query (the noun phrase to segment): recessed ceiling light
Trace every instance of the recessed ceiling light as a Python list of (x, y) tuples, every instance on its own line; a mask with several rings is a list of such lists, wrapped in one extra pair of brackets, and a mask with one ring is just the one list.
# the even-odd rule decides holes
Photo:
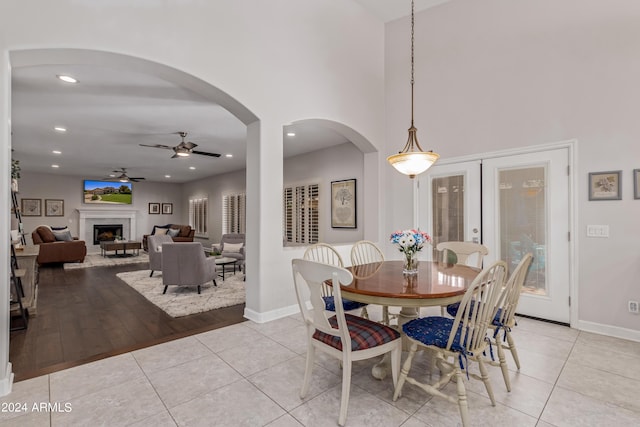
[(52, 164), (51, 167), (54, 168), (59, 168), (59, 165), (55, 164)]
[(190, 170), (194, 170), (197, 168), (193, 166), (190, 166), (189, 168)]
[(52, 152), (53, 154), (57, 154), (58, 155), (62, 153), (61, 151), (57, 150), (53, 150)]
[(72, 77), (73, 76), (63, 75), (57, 75), (57, 78), (67, 83), (78, 83), (78, 80)]
[(111, 174), (108, 176), (112, 178), (115, 177), (117, 176), (114, 174)]
[(54, 126), (54, 130), (58, 132), (62, 132), (63, 133), (67, 131), (68, 130), (64, 127), (60, 126), (56, 126), (55, 128)]
[(171, 175), (165, 175), (165, 178), (171, 178)]
[(294, 132), (289, 132), (288, 131), (287, 136), (292, 137), (296, 135)]
[(225, 154), (225, 157), (230, 158), (234, 157), (233, 156), (233, 154)]

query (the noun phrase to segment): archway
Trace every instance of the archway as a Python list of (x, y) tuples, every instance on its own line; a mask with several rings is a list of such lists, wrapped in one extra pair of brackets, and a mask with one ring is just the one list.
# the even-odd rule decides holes
[[(67, 64), (82, 64), (134, 70), (140, 73), (152, 75), (193, 91), (223, 107), (246, 126), (254, 125), (259, 122), (255, 115), (227, 93), (194, 76), (169, 66), (135, 57), (108, 52), (74, 49), (40, 49), (36, 50), (23, 50), (10, 52), (9, 56), (11, 65), (14, 70), (24, 67), (36, 66), (40, 64), (55, 64), (63, 66)], [(247, 293), (255, 292), (257, 285), (257, 281), (251, 283), (251, 279), (248, 280)], [(259, 135), (251, 134), (248, 138), (255, 137), (259, 139)], [(249, 192), (247, 198), (257, 197)], [(256, 261), (250, 259), (246, 262), (250, 264)]]

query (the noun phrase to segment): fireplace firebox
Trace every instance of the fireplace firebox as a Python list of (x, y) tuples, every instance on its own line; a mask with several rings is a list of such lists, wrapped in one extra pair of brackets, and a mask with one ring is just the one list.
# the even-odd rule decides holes
[(122, 239), (123, 231), (123, 224), (100, 224), (93, 226), (93, 244), (96, 245), (103, 241), (113, 241), (117, 239)]

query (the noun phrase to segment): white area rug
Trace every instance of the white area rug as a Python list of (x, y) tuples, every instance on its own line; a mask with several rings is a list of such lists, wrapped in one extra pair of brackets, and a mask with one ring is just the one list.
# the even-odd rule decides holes
[(242, 273), (228, 276), (223, 282), (221, 277), (216, 279), (217, 287), (211, 282), (201, 286), (201, 294), (198, 295), (196, 286), (169, 286), (166, 294), (162, 294), (164, 287), (162, 283), (162, 272), (155, 272), (153, 277), (149, 277), (150, 270), (135, 271), (119, 273), (115, 275), (122, 280), (172, 317), (180, 317), (203, 312), (219, 308), (245, 303), (245, 284)]
[(148, 263), (149, 261), (148, 254), (140, 250), (139, 256), (125, 257), (104, 257), (99, 254), (87, 254), (83, 263), (64, 263), (63, 265), (64, 269), (79, 269), (100, 266), (111, 266), (142, 263)]

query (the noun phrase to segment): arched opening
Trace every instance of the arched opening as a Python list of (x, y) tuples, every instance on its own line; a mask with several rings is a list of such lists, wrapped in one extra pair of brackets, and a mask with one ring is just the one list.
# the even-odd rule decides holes
[(283, 153), (284, 157), (283, 178), (284, 187), (283, 198), (283, 246), (303, 246), (319, 242), (323, 242), (335, 245), (348, 244), (365, 239), (377, 240), (377, 201), (378, 151), (362, 134), (345, 124), (325, 119), (302, 119), (283, 127)]
[[(202, 105), (207, 105), (205, 113), (215, 110), (222, 110), (218, 116), (210, 115), (210, 122), (218, 125), (217, 118), (228, 121), (230, 116), (243, 128), (242, 155), (242, 162), (246, 163), (245, 157), (247, 140), (251, 138), (259, 139), (259, 135), (248, 133), (246, 128), (260, 122), (255, 115), (231, 96), (207, 82), (175, 68), (143, 59), (115, 53), (75, 49), (41, 49), (33, 50), (12, 51), (9, 56), (14, 77), (24, 70), (55, 66), (61, 70), (82, 68), (103, 69), (110, 72), (120, 71), (127, 77), (135, 76), (143, 80), (146, 75), (152, 83), (146, 88), (127, 88), (127, 80), (117, 87), (105, 85), (94, 90), (104, 91), (112, 98), (122, 95), (148, 96), (147, 100), (164, 97), (171, 98), (178, 103), (188, 104), (190, 112), (201, 110)], [(83, 178), (95, 178), (104, 175), (106, 164), (111, 169), (133, 164), (141, 168), (137, 171), (129, 170), (137, 177), (147, 177), (145, 183), (157, 181), (158, 186), (184, 186), (189, 177), (170, 185), (160, 181), (165, 176), (154, 175), (163, 169), (159, 160), (170, 162), (180, 162), (179, 158), (171, 160), (171, 151), (140, 147), (137, 142), (154, 143), (148, 139), (169, 138), (179, 143), (179, 137), (168, 130), (179, 131), (192, 131), (181, 127), (178, 119), (169, 124), (159, 118), (161, 130), (156, 132), (148, 126), (140, 126), (137, 135), (141, 140), (132, 139), (137, 134), (131, 129), (115, 128), (106, 124), (96, 132), (96, 138), (101, 137), (103, 147), (97, 147), (93, 150), (86, 145), (67, 149), (68, 159), (89, 155), (88, 161), (95, 161), (92, 172), (87, 171), (85, 164), (78, 164), (74, 171), (73, 162), (64, 163), (67, 173), (74, 178), (64, 182), (78, 191), (78, 197), (65, 203), (66, 214), (64, 218), (32, 218), (29, 227), (25, 227), (25, 232), (30, 233), (37, 221), (46, 222), (75, 220), (71, 227), (75, 235), (78, 230), (75, 209), (81, 205), (81, 185), (76, 186), (75, 181), (81, 182)], [(158, 201), (137, 192), (134, 196), (134, 206), (139, 212), (137, 235), (130, 237), (138, 239), (144, 234), (149, 233), (153, 224), (173, 222), (173, 218), (180, 218), (179, 222), (183, 224), (188, 216), (188, 210), (184, 205), (189, 202), (184, 198), (173, 204), (166, 214), (151, 218), (147, 210), (147, 202)], [(20, 130), (20, 120), (16, 119), (13, 124), (16, 155), (21, 154), (37, 163), (41, 152), (20, 151), (20, 135), (14, 133)], [(44, 130), (35, 143), (50, 155), (52, 136), (45, 134)], [(220, 151), (224, 158), (225, 150), (214, 150), (214, 145), (208, 146), (209, 140), (198, 141), (198, 149), (205, 151)], [(128, 119), (139, 112), (121, 104), (119, 114)], [(103, 148), (113, 151), (119, 151), (119, 157), (106, 159), (107, 154), (100, 154), (96, 151)], [(258, 286), (255, 277), (247, 280), (247, 293), (255, 292)], [(134, 150), (144, 151), (144, 161), (135, 161)], [(201, 240), (204, 245), (218, 240), (220, 236), (211, 236)], [(116, 139), (121, 140), (122, 133), (131, 139), (130, 143), (117, 144)], [(258, 197), (249, 191), (247, 196), (249, 204)], [(30, 166), (24, 161), (22, 173), (29, 173)], [(161, 145), (174, 145), (165, 139), (155, 142)], [(41, 199), (58, 197), (54, 195), (42, 194)], [(83, 93), (87, 97), (95, 96), (99, 93)], [(154, 197), (161, 197), (161, 191), (154, 191)], [(212, 167), (208, 172), (209, 176), (217, 171)], [(52, 131), (52, 127), (47, 123), (42, 125)], [(220, 139), (229, 139), (229, 135), (222, 135)], [(247, 264), (257, 262), (248, 258)], [(135, 126), (130, 119), (127, 126)], [(200, 161), (207, 161), (209, 157), (203, 157)], [(239, 170), (246, 170), (244, 163)], [(76, 109), (76, 114), (83, 112)], [(175, 116), (179, 114), (174, 110)]]

